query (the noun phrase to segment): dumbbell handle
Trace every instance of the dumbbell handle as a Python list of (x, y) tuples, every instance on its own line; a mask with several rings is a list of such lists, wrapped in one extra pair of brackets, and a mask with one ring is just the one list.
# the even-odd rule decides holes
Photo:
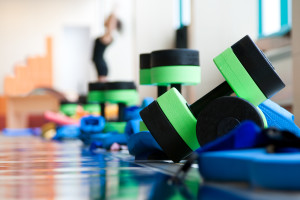
[(103, 102), (104, 103), (100, 103), (101, 113), (101, 117), (102, 115), (105, 119), (105, 103)]
[(157, 97), (158, 97), (165, 93), (167, 90), (168, 89), (167, 86), (157, 86)]
[(194, 118), (198, 118), (199, 113), (213, 100), (219, 97), (232, 95), (233, 91), (229, 84), (225, 81), (222, 83), (204, 96), (192, 104), (190, 105), (190, 109), (193, 114), (196, 117)]
[(126, 104), (122, 103), (118, 103), (118, 109), (119, 109), (118, 113), (118, 117), (117, 121), (120, 122), (124, 122), (125, 120), (125, 114)]
[(176, 88), (181, 94), (181, 84), (171, 84), (171, 88), (173, 87)]

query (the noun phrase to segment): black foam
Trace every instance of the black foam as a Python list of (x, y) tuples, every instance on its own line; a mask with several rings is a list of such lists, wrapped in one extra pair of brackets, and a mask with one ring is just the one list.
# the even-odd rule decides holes
[(136, 89), (136, 86), (134, 82), (129, 82), (121, 81), (123, 82), (119, 81), (121, 82), (107, 82), (106, 85), (106, 89), (109, 90), (115, 90), (130, 89)]
[(150, 62), (150, 58), (151, 54), (149, 53), (145, 54), (140, 54), (140, 69), (149, 69), (151, 67)]
[(247, 120), (251, 120), (255, 122), (259, 127), (264, 128), (264, 123), (262, 117), (256, 107), (247, 101), (243, 99), (236, 97), (229, 97), (221, 97), (214, 100), (208, 105), (204, 108), (197, 119), (197, 123), (196, 127), (197, 137), (198, 141), (201, 146), (206, 144), (214, 140), (219, 137), (224, 135), (239, 125), (242, 121)]
[(238, 59), (260, 89), (264, 95), (268, 98), (272, 97), (278, 91), (285, 87), (285, 85), (275, 71), (274, 68), (270, 62), (265, 56), (262, 51), (258, 48), (248, 35), (247, 35), (233, 45), (231, 47), (234, 53)]
[(153, 51), (151, 54), (151, 67), (169, 66), (180, 65), (195, 66), (199, 66), (199, 51), (195, 50), (187, 49), (171, 49), (167, 50), (163, 50)]
[(105, 83), (95, 82), (93, 83), (89, 83), (88, 86), (88, 90), (91, 91), (96, 91), (101, 90), (99, 91), (104, 90), (102, 91), (106, 90), (106, 85)]
[(164, 114), (156, 100), (140, 112), (140, 115), (149, 131), (166, 154), (173, 162), (178, 162), (190, 154), (193, 151), (189, 147), (180, 136)]
[(71, 104), (79, 104), (79, 101), (72, 101), (62, 100), (61, 102), (60, 100), (60, 105)]

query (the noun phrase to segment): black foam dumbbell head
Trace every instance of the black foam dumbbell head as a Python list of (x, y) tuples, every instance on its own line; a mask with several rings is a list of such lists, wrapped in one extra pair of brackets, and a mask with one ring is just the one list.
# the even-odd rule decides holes
[(243, 66), (259, 88), (266, 97), (270, 98), (276, 93), (286, 86), (285, 85), (275, 71), (274, 67), (272, 65), (261, 50), (260, 50), (247, 34), (245, 37), (244, 37), (233, 45), (231, 47), (234, 53)]
[(158, 101), (154, 101), (141, 111), (140, 114), (145, 124), (152, 135), (158, 143), (169, 158), (174, 162), (178, 162), (182, 159), (189, 155), (193, 151), (184, 141), (179, 135), (162, 110), (157, 102)]
[(134, 89), (135, 91), (136, 87), (136, 86), (134, 82), (119, 81), (117, 82), (107, 82), (106, 85), (106, 89), (109, 90), (121, 90)]
[(247, 101), (243, 99), (236, 97), (229, 97), (221, 97), (214, 100), (203, 109), (197, 119), (197, 123), (196, 127), (197, 137), (198, 141), (201, 146), (206, 144), (224, 135), (239, 125), (242, 121), (247, 120), (251, 120), (255, 122), (259, 126), (264, 129), (265, 123), (261, 114), (257, 108)]
[(144, 54), (140, 54), (140, 69), (147, 69), (151, 68), (150, 60), (151, 56), (151, 55), (150, 53), (146, 53)]
[(89, 83), (88, 86), (88, 90), (91, 91), (102, 91), (106, 90), (106, 83), (94, 82), (93, 83)]
[(153, 51), (151, 54), (151, 67), (171, 66), (181, 66), (179, 65), (186, 66), (199, 66), (199, 51), (195, 50), (187, 49), (171, 49), (169, 50), (163, 50)]

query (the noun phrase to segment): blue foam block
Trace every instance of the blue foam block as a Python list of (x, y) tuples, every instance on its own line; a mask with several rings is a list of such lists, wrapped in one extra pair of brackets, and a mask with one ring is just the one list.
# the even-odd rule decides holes
[(52, 138), (55, 140), (73, 139), (78, 139), (80, 134), (80, 129), (78, 125), (64, 125), (66, 126), (62, 126), (58, 128), (57, 127), (56, 135)]
[(128, 149), (130, 154), (135, 156), (137, 158), (135, 159), (143, 160), (147, 160), (149, 156), (149, 155), (158, 154), (164, 154), (163, 151), (156, 141), (150, 133), (149, 131), (142, 131), (144, 132), (139, 132), (131, 135), (128, 140)]
[(91, 144), (90, 150), (92, 150), (92, 151), (97, 148), (101, 148), (110, 149), (110, 148), (113, 143), (117, 143), (121, 145), (125, 145), (127, 144), (127, 140), (125, 135), (124, 134), (120, 134), (116, 132), (109, 132), (111, 133), (106, 133), (94, 134), (90, 136)]
[(141, 108), (137, 106), (132, 106), (125, 108), (125, 112), (124, 117), (126, 122), (127, 121), (137, 119), (141, 119), (139, 112), (141, 111)]
[(259, 105), (259, 107), (262, 111), (264, 114), (267, 120), (268, 126), (277, 128), (281, 130), (287, 130), (294, 133), (299, 136), (300, 136), (300, 130), (298, 126), (294, 123), (294, 115), (280, 106), (274, 102), (268, 99)]
[(124, 133), (127, 138), (128, 140), (130, 136), (135, 133), (138, 133), (140, 128), (140, 121), (143, 121), (140, 119), (135, 119), (137, 120), (132, 120), (128, 121), (125, 127), (125, 133)]
[(155, 100), (151, 97), (148, 97), (144, 99), (141, 106), (140, 107), (136, 106), (127, 107), (125, 110), (125, 116), (124, 114), (125, 121), (133, 120), (137, 119), (141, 119), (140, 114), (139, 114), (142, 109), (143, 109), (153, 102)]
[(141, 108), (142, 109), (143, 109), (152, 103), (154, 100), (152, 97), (147, 97), (145, 98), (144, 99), (142, 103)]
[(271, 154), (266, 152), (265, 149), (249, 149), (247, 150), (239, 150), (223, 151), (209, 152), (200, 154), (199, 161), (199, 170), (201, 174), (205, 179), (217, 181), (244, 181), (248, 182), (253, 186), (273, 189), (292, 190), (300, 190), (300, 175), (299, 171), (300, 167), (300, 153), (277, 153)]

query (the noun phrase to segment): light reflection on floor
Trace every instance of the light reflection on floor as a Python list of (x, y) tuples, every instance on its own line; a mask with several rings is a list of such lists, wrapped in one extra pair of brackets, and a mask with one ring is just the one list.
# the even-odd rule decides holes
[[(156, 191), (162, 189), (160, 181), (158, 182), (157, 176), (164, 179), (163, 175), (156, 171), (146, 167), (142, 167), (131, 162), (132, 158), (120, 159), (112, 153), (103, 153), (92, 155), (86, 150), (83, 149), (80, 141), (73, 141), (61, 143), (57, 142), (44, 141), (37, 137), (8, 137), (0, 136), (0, 199), (82, 199), (150, 199)], [(165, 180), (162, 185), (165, 185)]]

